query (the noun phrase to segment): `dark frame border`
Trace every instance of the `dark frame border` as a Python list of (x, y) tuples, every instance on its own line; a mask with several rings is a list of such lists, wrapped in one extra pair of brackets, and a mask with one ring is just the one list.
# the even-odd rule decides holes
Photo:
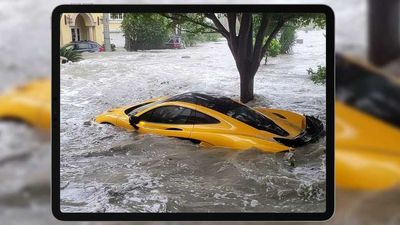
[[(82, 220), (87, 221), (97, 221), (101, 220), (110, 221), (127, 221), (131, 220), (140, 221), (249, 221), (274, 220), (288, 221), (301, 220), (314, 221), (327, 220), (333, 215), (334, 211), (335, 194), (334, 177), (334, 111), (334, 66), (335, 62), (334, 49), (334, 15), (333, 11), (330, 7), (323, 5), (60, 5), (53, 10), (52, 17), (52, 119), (52, 182), (51, 188), (52, 208), (53, 215), (59, 220), (72, 221)], [(60, 21), (62, 13), (104, 13), (102, 12), (113, 13), (146, 12), (180, 12), (184, 13), (197, 12), (276, 12), (299, 13), (324, 13), (326, 16), (326, 65), (327, 69), (326, 92), (326, 163), (326, 211), (321, 213), (256, 213), (252, 212), (246, 213), (62, 213), (60, 207), (60, 96), (60, 66), (59, 59), (60, 37)]]

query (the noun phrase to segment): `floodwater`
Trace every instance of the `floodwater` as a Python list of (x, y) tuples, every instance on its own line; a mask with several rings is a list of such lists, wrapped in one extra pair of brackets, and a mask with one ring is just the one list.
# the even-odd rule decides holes
[[(265, 154), (253, 149), (245, 151), (217, 148), (203, 148), (186, 141), (152, 135), (141, 135), (108, 125), (97, 124), (92, 120), (96, 115), (113, 107), (132, 104), (153, 97), (178, 94), (189, 91), (201, 91), (217, 93), (238, 99), (239, 87), (239, 77), (233, 59), (225, 41), (221, 40), (181, 50), (157, 50), (138, 52), (122, 52), (87, 54), (82, 62), (61, 65), (61, 211), (66, 212), (251, 212), (325, 212), (325, 140), (296, 149), (294, 166), (290, 165), (287, 154)], [(295, 44), (292, 54), (269, 59), (268, 65), (261, 65), (255, 79), (255, 100), (248, 105), (285, 109), (320, 117), (325, 123), (325, 87), (309, 80), (306, 69), (325, 64), (325, 43), (324, 30), (306, 32), (298, 31), (298, 38), (303, 39), (303, 44)]]

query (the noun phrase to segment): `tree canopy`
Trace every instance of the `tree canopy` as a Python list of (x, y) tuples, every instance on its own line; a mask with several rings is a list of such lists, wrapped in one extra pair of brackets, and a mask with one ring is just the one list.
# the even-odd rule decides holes
[(171, 28), (170, 25), (170, 21), (166, 18), (158, 14), (154, 13), (132, 13), (130, 14), (126, 14), (122, 22), (122, 29), (125, 35), (126, 41), (126, 48), (133, 51), (160, 48), (164, 47), (166, 41), (168, 40)]

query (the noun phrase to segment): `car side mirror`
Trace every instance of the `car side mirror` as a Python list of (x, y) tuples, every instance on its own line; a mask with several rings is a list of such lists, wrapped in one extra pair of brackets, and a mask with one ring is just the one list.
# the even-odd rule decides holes
[(139, 117), (133, 115), (133, 117), (132, 115), (129, 119), (129, 123), (136, 129), (138, 129), (138, 127), (136, 126), (140, 121)]

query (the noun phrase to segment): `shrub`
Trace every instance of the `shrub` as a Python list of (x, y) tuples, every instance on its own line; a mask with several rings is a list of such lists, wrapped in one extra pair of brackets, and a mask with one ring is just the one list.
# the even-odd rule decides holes
[[(61, 48), (60, 49), (60, 55), (61, 57), (65, 57), (68, 61), (75, 62), (80, 61), (82, 58), (82, 54), (79, 52), (75, 50), (70, 46), (69, 47), (68, 45)], [(63, 63), (65, 63), (64, 61)]]
[(184, 32), (186, 33), (182, 33), (182, 39), (186, 46), (193, 46), (198, 43), (203, 42), (219, 41), (217, 40), (222, 37), (220, 34), (216, 33), (200, 33)]
[(275, 57), (280, 54), (281, 45), (278, 40), (274, 39), (273, 38), (268, 48), (266, 53), (265, 58), (264, 64), (267, 64), (267, 61), (269, 56), (274, 57)]
[(281, 45), (280, 54), (289, 54), (292, 50), (293, 45), (295, 44), (296, 34), (296, 28), (292, 26), (286, 26), (282, 28), (281, 34), (279, 40), (279, 41)]
[(169, 25), (168, 19), (158, 14), (146, 13), (128, 13), (127, 15), (126, 13), (122, 22), (122, 29), (126, 38), (126, 50), (131, 51), (165, 48), (165, 43), (168, 39), (172, 29)]
[(268, 56), (275, 57), (279, 54), (281, 50), (281, 46), (280, 42), (276, 39), (272, 39), (272, 40), (268, 48), (267, 53)]
[(310, 79), (316, 84), (325, 84), (326, 80), (326, 69), (327, 68), (320, 65), (316, 68), (318, 69), (315, 71), (311, 68), (310, 67), (307, 71), (308, 75), (310, 75)]

